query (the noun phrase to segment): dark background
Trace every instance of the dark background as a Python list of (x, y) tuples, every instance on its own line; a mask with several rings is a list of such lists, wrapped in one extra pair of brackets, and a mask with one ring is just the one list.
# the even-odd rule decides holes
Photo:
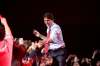
[(97, 34), (95, 33), (99, 33), (99, 29), (98, 28), (100, 23), (97, 24), (96, 22), (99, 20), (97, 20), (96, 11), (97, 11), (96, 6), (96, 1), (86, 0), (83, 1), (79, 0), (0, 0), (0, 14), (1, 14), (7, 18), (8, 23), (11, 28), (12, 32), (14, 36), (15, 37), (20, 38), (18, 37), (23, 37), (25, 39), (34, 41), (39, 39), (33, 35), (32, 32), (33, 29), (36, 29), (41, 33), (45, 35), (46, 35), (46, 26), (44, 25), (42, 15), (46, 12), (48, 11), (53, 13), (54, 14), (56, 19), (55, 22), (61, 26), (64, 38), (64, 40), (66, 44), (66, 48), (68, 49), (69, 53), (73, 52), (77, 53), (81, 55), (91, 55), (93, 49), (99, 48), (99, 39), (97, 40), (96, 36)]

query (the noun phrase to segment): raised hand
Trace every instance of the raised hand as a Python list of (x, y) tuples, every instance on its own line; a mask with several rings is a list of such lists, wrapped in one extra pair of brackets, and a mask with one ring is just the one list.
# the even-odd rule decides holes
[(33, 34), (37, 37), (41, 36), (40, 35), (40, 34), (37, 30), (33, 30)]
[(5, 25), (7, 24), (6, 18), (5, 18), (0, 15), (0, 19), (2, 24)]

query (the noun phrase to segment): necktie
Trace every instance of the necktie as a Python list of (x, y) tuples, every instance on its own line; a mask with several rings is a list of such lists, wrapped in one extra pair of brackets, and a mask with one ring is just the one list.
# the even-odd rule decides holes
[[(45, 42), (45, 52), (47, 55), (49, 45), (48, 41), (46, 44)], [(47, 34), (47, 41), (48, 39), (49, 37), (50, 39), (50, 30), (51, 32), (50, 27)]]

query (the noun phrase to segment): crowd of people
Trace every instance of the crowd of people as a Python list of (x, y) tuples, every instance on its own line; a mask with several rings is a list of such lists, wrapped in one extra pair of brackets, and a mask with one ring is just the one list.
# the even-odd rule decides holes
[(41, 34), (41, 33), (36, 30), (33, 30), (33, 34), (37, 37), (38, 37), (42, 40), (34, 41), (29, 40), (25, 40), (22, 38), (14, 38), (8, 25), (7, 22), (6, 18), (0, 15), (0, 24), (1, 22), (0, 27), (0, 66), (55, 66), (55, 62), (56, 64), (56, 66), (100, 66), (100, 49), (94, 51), (92, 56), (91, 58), (85, 57), (79, 58), (78, 55), (74, 54), (71, 54), (67, 55), (65, 49), (66, 48), (65, 43), (63, 39), (62, 31), (59, 25), (55, 23), (55, 19), (53, 14), (49, 12), (46, 12), (43, 16), (44, 24), (46, 25), (47, 29), (47, 35), (45, 36)]
[[(27, 52), (25, 50), (24, 52), (27, 54), (23, 54), (23, 56), (19, 55), (16, 56), (21, 56), (21, 60), (20, 65), (22, 62), (23, 65), (27, 65), (32, 64), (29, 66), (33, 65), (34, 66), (46, 66), (42, 64), (44, 62), (40, 62), (45, 60), (45, 59), (43, 55), (43, 51), (42, 48), (43, 50), (43, 45), (41, 40), (33, 42), (29, 40), (22, 40), (22, 38), (19, 38), (17, 41), (17, 42), (21, 47), (21, 45), (26, 46), (27, 46)], [(65, 56), (65, 60), (64, 58), (65, 61), (64, 66), (100, 66), (100, 49), (95, 49), (91, 55), (91, 57), (82, 56), (80, 57), (81, 56), (74, 53), (70, 53), (69, 51), (69, 54), (63, 56)], [(50, 66), (50, 65), (53, 66), (57, 65), (58, 62), (55, 61), (55, 58), (53, 61), (52, 57), (49, 56), (49, 59), (46, 59), (46, 60), (49, 65)], [(32, 57), (33, 61), (34, 62), (29, 61), (32, 63), (28, 63), (28, 60), (31, 60)], [(22, 53), (23, 51), (22, 52), (21, 49), (18, 51)], [(28, 54), (28, 51), (30, 53), (32, 54)], [(25, 60), (26, 55), (27, 57)], [(14, 57), (16, 55), (15, 53)], [(19, 44), (22, 43), (24, 44)], [(14, 52), (16, 51), (15, 49)], [(36, 55), (34, 54), (37, 53)], [(19, 49), (18, 47), (17, 49)], [(33, 51), (32, 49), (33, 47)], [(32, 53), (30, 52), (34, 52)], [(19, 52), (18, 54), (20, 54)], [(17, 57), (16, 59), (18, 59)], [(23, 62), (22, 60), (23, 58)], [(19, 62), (18, 60), (17, 62)], [(13, 66), (15, 66), (14, 64)], [(23, 42), (20, 42), (21, 41)]]
[(91, 55), (91, 57), (87, 57), (83, 56), (79, 57), (79, 55), (73, 54), (69, 54), (67, 58), (66, 59), (66, 65), (69, 66), (100, 66), (100, 49), (95, 49)]

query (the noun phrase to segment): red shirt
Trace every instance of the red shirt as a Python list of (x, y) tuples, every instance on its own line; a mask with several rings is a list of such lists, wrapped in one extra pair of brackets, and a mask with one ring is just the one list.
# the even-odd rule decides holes
[[(12, 35), (7, 35), (9, 36), (6, 36), (4, 40), (0, 42), (0, 66), (11, 66), (12, 56), (13, 43), (13, 39)], [(2, 49), (3, 45), (5, 47), (6, 48)]]

